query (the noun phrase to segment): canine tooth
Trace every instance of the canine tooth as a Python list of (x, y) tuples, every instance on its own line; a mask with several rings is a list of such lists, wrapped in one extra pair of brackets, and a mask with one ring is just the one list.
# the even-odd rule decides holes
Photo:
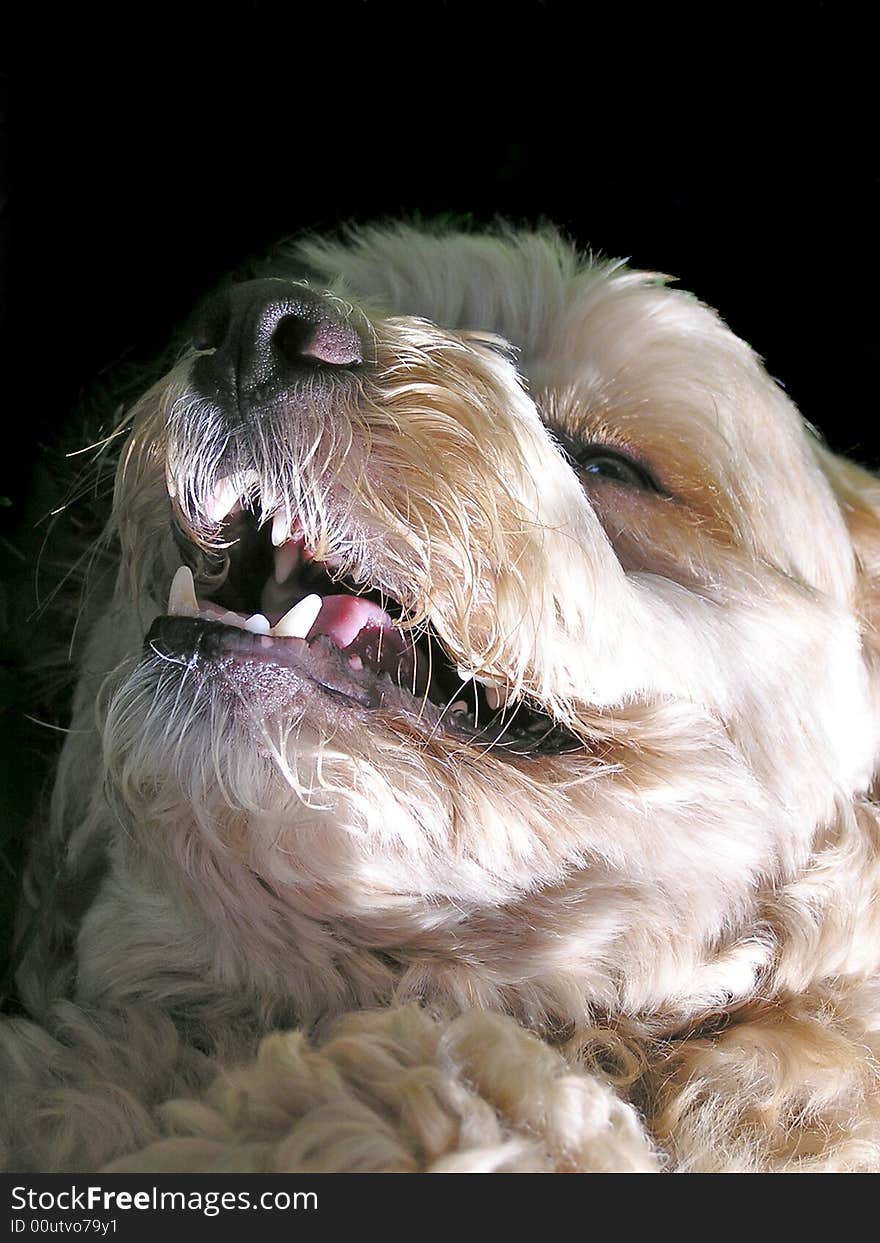
[(490, 678), (476, 675), (458, 666), (457, 671), (460, 680), (465, 681), (475, 680), (483, 687), (487, 703), (490, 710), (495, 711), (502, 706), (506, 706), (508, 696), (496, 681)]
[(485, 685), (484, 690), (487, 703), (490, 709), (493, 711), (497, 710), (502, 704), (506, 705), (506, 697), (503, 698), (501, 692), (497, 687), (490, 685)]
[(244, 622), (244, 629), (252, 633), (266, 635), (270, 633), (270, 624), (267, 618), (261, 614), (254, 614)]
[(275, 512), (273, 519), (271, 538), (274, 546), (279, 547), (287, 542), (290, 533), (291, 521), (289, 513), (286, 510), (282, 509)]
[(323, 601), (320, 595), (312, 594), (301, 600), (286, 613), (276, 624), (271, 633), (280, 637), (305, 638), (320, 613)]
[(300, 562), (302, 543), (290, 540), (276, 548), (274, 555), (274, 579), (277, 584), (283, 585)]
[(218, 525), (222, 523), (238, 500), (240, 494), (231, 479), (227, 477), (217, 482), (210, 497), (206, 503), (205, 510), (207, 516), (211, 522)]
[(174, 576), (171, 584), (168, 601), (167, 611), (169, 615), (184, 616), (193, 616), (199, 612), (192, 572), (187, 566), (180, 566)]

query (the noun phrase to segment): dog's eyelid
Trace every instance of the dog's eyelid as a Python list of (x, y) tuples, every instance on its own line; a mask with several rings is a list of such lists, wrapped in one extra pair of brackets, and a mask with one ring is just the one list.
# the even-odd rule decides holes
[(550, 431), (573, 469), (582, 477), (591, 474), (598, 477), (603, 475), (602, 470), (589, 470), (588, 467), (606, 463), (609, 469), (605, 473), (605, 477), (636, 488), (663, 496), (669, 495), (650, 467), (628, 448), (602, 441), (581, 441), (571, 436), (557, 427), (550, 427)]

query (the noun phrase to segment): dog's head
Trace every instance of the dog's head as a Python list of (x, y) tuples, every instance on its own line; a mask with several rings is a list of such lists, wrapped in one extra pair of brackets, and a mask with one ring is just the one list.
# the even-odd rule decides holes
[(268, 276), (225, 288), (199, 312), (187, 354), (140, 402), (118, 472), (115, 517), (123, 554), (115, 608), (100, 633), (117, 666), (104, 724), (110, 784), (147, 849), (196, 878), (198, 857), (237, 861), (268, 890), (344, 927), (361, 942), (452, 975), (467, 995), (575, 972), (592, 996), (640, 1007), (683, 992), (735, 994), (754, 967), (721, 969), (755, 941), (763, 894), (799, 872), (823, 826), (871, 780), (880, 734), (871, 658), (878, 493), (871, 479), (827, 454), (753, 354), (711, 311), (657, 276), (580, 258), (552, 233), (478, 237), (367, 230), (345, 245), (305, 241)]

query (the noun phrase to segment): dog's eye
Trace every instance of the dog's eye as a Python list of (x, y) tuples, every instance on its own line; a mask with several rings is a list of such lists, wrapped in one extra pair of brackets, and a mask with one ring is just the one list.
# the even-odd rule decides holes
[(651, 475), (639, 464), (624, 454), (597, 447), (588, 447), (578, 452), (574, 458), (575, 465), (580, 473), (589, 476), (596, 476), (632, 486), (659, 492), (659, 487)]
[(664, 491), (648, 469), (623, 451), (609, 448), (607, 444), (580, 444), (557, 430), (554, 434), (572, 465), (581, 475), (589, 479), (600, 478), (643, 490), (655, 492)]

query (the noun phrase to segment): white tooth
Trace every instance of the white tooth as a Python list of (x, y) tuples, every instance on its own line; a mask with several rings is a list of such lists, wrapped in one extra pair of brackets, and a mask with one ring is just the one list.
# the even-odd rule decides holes
[(218, 525), (222, 523), (239, 499), (239, 491), (232, 482), (231, 478), (227, 477), (222, 479), (217, 482), (205, 506), (205, 513), (211, 522)]
[(194, 616), (199, 612), (192, 571), (187, 566), (180, 566), (173, 578), (169, 594), (167, 610), (169, 615), (182, 616)]
[(278, 547), (284, 544), (288, 540), (290, 533), (291, 521), (289, 512), (285, 509), (280, 509), (274, 513), (271, 538), (274, 546)]
[(254, 614), (244, 622), (244, 629), (253, 633), (266, 635), (270, 633), (270, 624), (267, 618), (261, 614)]
[(470, 682), (473, 678), (473, 673), (459, 666), (456, 671), (461, 682)]
[[(488, 706), (493, 711), (497, 710), (502, 703), (502, 696), (500, 691), (495, 686), (485, 685), (485, 695)], [(503, 701), (506, 703), (506, 699)]]
[(274, 558), (274, 577), (277, 584), (281, 585), (289, 578), (291, 573), (299, 565), (302, 547), (301, 541), (290, 540), (275, 549)]
[(322, 606), (322, 599), (320, 595), (312, 594), (301, 600), (282, 617), (276, 624), (271, 633), (280, 637), (305, 638), (317, 618)]

